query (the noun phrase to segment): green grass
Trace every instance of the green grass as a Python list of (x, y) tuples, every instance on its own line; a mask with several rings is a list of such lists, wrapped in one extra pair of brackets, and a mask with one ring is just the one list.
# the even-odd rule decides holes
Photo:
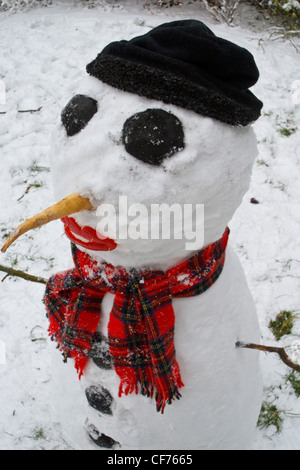
[(32, 164), (29, 168), (29, 173), (32, 175), (36, 175), (37, 173), (46, 172), (50, 172), (50, 168), (48, 167), (43, 166), (39, 165), (38, 164), (36, 160), (34, 160)]
[(42, 439), (46, 439), (46, 437), (43, 428), (37, 428), (39, 427), (32, 429), (32, 434), (27, 436), (29, 438), (37, 441), (38, 440)]
[(269, 326), (269, 327), (272, 331), (277, 341), (278, 341), (285, 335), (291, 334), (294, 324), (294, 320), (295, 316), (294, 312), (289, 311), (287, 310), (283, 310), (276, 316), (275, 320), (270, 321)]
[(282, 410), (278, 410), (277, 406), (276, 405), (265, 402), (263, 402), (258, 420), (257, 425), (260, 428), (267, 428), (271, 426), (275, 426), (277, 434), (281, 432), (284, 419), (284, 413)]
[(292, 371), (289, 375), (286, 376), (286, 380), (290, 383), (293, 389), (295, 394), (299, 399), (300, 395), (300, 373), (296, 371)]
[(279, 130), (280, 134), (286, 137), (288, 137), (295, 133), (296, 133), (297, 129), (296, 127), (290, 128), (285, 127), (281, 127)]

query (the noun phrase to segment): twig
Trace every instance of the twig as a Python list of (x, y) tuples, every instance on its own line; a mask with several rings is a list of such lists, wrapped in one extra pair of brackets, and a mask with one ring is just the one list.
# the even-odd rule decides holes
[[(41, 111), (42, 107), (42, 106), (37, 109), (20, 110), (18, 110), (18, 113), (35, 113)], [(0, 112), (0, 115), (2, 115), (6, 114), (6, 110), (5, 112)]]
[(30, 113), (39, 112), (42, 108), (42, 106), (37, 109), (20, 110), (17, 111), (20, 113)]
[(269, 39), (273, 41), (275, 41), (281, 39), (288, 40), (295, 49), (298, 54), (299, 50), (295, 43), (293, 41), (293, 36), (299, 36), (300, 32), (299, 30), (290, 30), (292, 31), (287, 30), (283, 27), (272, 27), (274, 28), (269, 28), (270, 34)]
[(296, 364), (290, 360), (290, 359), (284, 349), (284, 348), (268, 346), (255, 344), (251, 343), (246, 344), (248, 343), (237, 342), (236, 347), (242, 348), (246, 348), (258, 350), (266, 352), (273, 352), (278, 354), (283, 362), (288, 366), (293, 369), (299, 372), (300, 372), (300, 365)]
[(213, 16), (215, 20), (219, 22), (223, 20), (230, 26), (232, 25), (234, 17), (235, 12), (241, 0), (220, 0), (216, 1), (208, 0), (202, 0), (206, 8)]
[(47, 280), (43, 278), (36, 276), (28, 274), (20, 270), (16, 270), (12, 268), (6, 266), (0, 265), (0, 271), (7, 273), (7, 274), (2, 281), (4, 281), (8, 276), (12, 276), (21, 278), (25, 280), (37, 283), (46, 284), (47, 284)]

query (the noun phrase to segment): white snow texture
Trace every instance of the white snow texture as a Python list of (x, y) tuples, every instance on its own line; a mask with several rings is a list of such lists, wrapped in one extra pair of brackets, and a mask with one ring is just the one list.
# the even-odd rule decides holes
[[(196, 4), (187, 4), (185, 9), (145, 9), (134, 2), (96, 2), (92, 10), (79, 3), (65, 2), (0, 17), (0, 82), (5, 83), (6, 99), (0, 101), (1, 197), (0, 231), (4, 240), (19, 223), (66, 195), (76, 191), (97, 198), (105, 193), (109, 203), (115, 202), (114, 177), (109, 168), (109, 161), (127, 178), (117, 180), (125, 194), (129, 179), (132, 202), (163, 201), (173, 203), (172, 176), (177, 178), (178, 188), (185, 178), (191, 182), (187, 200), (178, 192), (181, 202), (190, 202), (197, 179), (206, 190), (201, 201), (207, 208), (206, 243), (212, 242), (221, 235), (223, 226), (230, 220), (230, 241), (243, 267), (258, 315), (261, 338), (254, 320), (249, 323), (245, 312), (237, 313), (246, 303), (253, 314), (252, 302), (246, 289), (237, 290), (238, 281), (227, 285), (227, 275), (220, 278), (219, 297), (212, 288), (203, 299), (204, 308), (212, 303), (221, 304), (224, 298), (230, 298), (236, 330), (226, 329), (226, 319), (212, 323), (214, 316), (204, 319), (210, 335), (209, 349), (200, 350), (207, 339), (203, 330), (199, 330), (199, 354), (213, 356), (223, 344), (222, 330), (233, 339), (243, 333), (238, 339), (287, 346), (296, 341), (300, 331), (300, 321), (296, 318), (293, 333), (277, 343), (267, 325), (282, 310), (299, 311), (300, 291), (299, 205), (300, 193), (298, 180), (300, 160), (299, 148), (300, 104), (297, 98), (300, 69), (297, 42), (273, 41), (263, 23), (253, 26), (254, 20), (248, 14), (234, 27), (214, 23), (207, 13)], [(164, 174), (157, 169), (142, 173), (142, 163), (137, 161), (135, 171), (130, 170), (126, 156), (118, 160), (118, 145), (114, 155), (109, 144), (118, 140), (118, 130), (126, 115), (145, 109), (145, 100), (115, 91), (93, 79), (86, 78), (85, 67), (110, 41), (137, 36), (163, 22), (192, 17), (204, 21), (218, 35), (249, 49), (254, 55), (260, 71), (260, 80), (252, 90), (264, 103), (263, 115), (254, 126), (258, 141), (258, 154), (254, 163), (249, 189), (241, 201), (242, 196), (248, 187), (251, 168), (256, 152), (253, 134), (249, 129), (237, 131), (172, 106), (165, 106), (182, 120), (190, 146), (166, 163)], [(55, 377), (51, 365), (51, 356), (60, 356), (47, 336), (47, 321), (42, 301), (44, 286), (9, 277), (0, 286), (0, 450), (69, 450), (77, 446), (64, 435), (66, 421), (76, 414), (77, 400), (62, 398), (61, 405), (68, 402), (66, 411), (53, 410)], [(250, 353), (260, 357), (265, 397), (253, 397), (254, 402), (263, 399), (277, 406), (284, 418), (282, 432), (277, 434), (275, 427), (255, 429), (254, 439), (248, 447), (257, 450), (296, 450), (300, 448), (299, 425), (300, 403), (285, 377), (290, 371), (277, 356), (240, 350), (241, 368)], [(69, 242), (63, 233), (63, 225), (58, 221), (21, 237), (2, 258), (0, 262), (46, 278), (72, 266)], [(58, 132), (60, 113), (71, 97), (85, 89), (90, 96), (103, 95), (102, 109), (81, 134), (67, 141), (62, 129)], [(164, 256), (155, 257), (145, 242), (132, 246), (132, 241), (125, 242), (120, 255), (108, 254), (107, 261), (125, 264), (136, 248), (136, 265), (151, 264), (164, 267), (180, 260), (171, 245), (162, 247)], [(231, 448), (243, 446), (235, 437), (235, 423), (256, 417), (256, 402), (253, 409), (241, 410), (234, 416), (223, 416), (229, 423), (227, 441), (221, 442), (220, 447)], [(183, 326), (180, 317), (176, 326), (178, 333), (177, 353), (185, 366), (186, 346), (193, 324)], [(93, 138), (93, 132), (101, 123), (102, 129), (111, 129), (111, 140), (100, 144), (107, 148), (98, 164), (93, 160), (100, 136)], [(234, 402), (237, 383), (230, 372), (227, 379), (216, 366), (217, 380)], [(254, 395), (259, 388), (259, 372), (251, 358), (252, 375), (257, 381), (252, 391), (244, 370), (240, 370), (240, 386)], [(227, 270), (240, 269), (231, 247), (228, 256)], [(207, 447), (213, 447), (219, 431), (223, 435), (221, 425), (207, 437)], [(206, 155), (202, 174), (196, 158), (197, 147)], [(182, 423), (182, 434), (192, 431), (188, 420)], [(231, 184), (229, 188), (222, 188), (223, 170)], [(214, 224), (220, 208), (224, 209), (220, 225)], [(93, 170), (95, 164), (103, 172), (100, 180)], [(215, 140), (205, 141), (205, 136), (215, 131)], [(81, 224), (87, 220), (84, 212), (76, 218)], [(181, 392), (189, 397), (192, 392), (187, 385)], [(101, 111), (110, 107), (114, 111), (106, 117)], [(129, 413), (115, 412), (125, 422)], [(204, 402), (214, 391), (207, 389), (203, 396)], [(162, 187), (168, 187), (167, 197), (159, 191)], [(178, 301), (178, 310), (184, 309), (183, 301)], [(143, 177), (136, 185), (135, 174)], [(259, 204), (250, 204), (250, 198), (255, 198)], [(147, 439), (147, 446), (151, 448), (151, 434)], [(242, 162), (238, 157), (239, 151), (245, 156)], [(194, 432), (201, 433), (196, 422)], [(237, 358), (227, 357), (228, 364)], [(180, 449), (180, 439), (174, 448)], [(115, 438), (123, 439), (126, 432)], [(50, 173), (50, 155), (53, 179)]]

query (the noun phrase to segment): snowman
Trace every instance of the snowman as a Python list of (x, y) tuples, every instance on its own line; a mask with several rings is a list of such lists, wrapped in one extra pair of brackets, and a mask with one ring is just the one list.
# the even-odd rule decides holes
[[(262, 382), (257, 351), (236, 348), (237, 341), (259, 342), (260, 334), (256, 311), (239, 261), (229, 244), (229, 223), (248, 188), (253, 163), (257, 153), (256, 138), (251, 124), (259, 117), (262, 104), (248, 89), (258, 80), (258, 71), (252, 56), (247, 50), (217, 36), (199, 20), (183, 20), (160, 25), (142, 36), (109, 44), (87, 67), (88, 74), (80, 89), (63, 110), (54, 139), (51, 163), (55, 195), (59, 202), (21, 225), (7, 242), (4, 250), (23, 233), (55, 219), (62, 219), (66, 234), (70, 239), (74, 264), (71, 269), (53, 276), (48, 282), (44, 300), (50, 325), (49, 332), (58, 348), (53, 347), (53, 400), (67, 438), (76, 449), (179, 449), (238, 450), (250, 447), (262, 401)], [(163, 222), (171, 228), (162, 236)]]

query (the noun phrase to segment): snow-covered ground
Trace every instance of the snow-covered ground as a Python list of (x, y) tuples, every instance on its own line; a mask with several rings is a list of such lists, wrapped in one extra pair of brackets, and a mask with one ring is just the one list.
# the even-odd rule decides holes
[[(217, 23), (196, 3), (185, 7), (160, 10), (142, 7), (144, 2), (96, 2), (95, 8), (90, 9), (77, 2), (65, 1), (12, 15), (0, 12), (0, 80), (6, 84), (6, 104), (0, 104), (0, 233), (3, 240), (21, 221), (54, 203), (48, 157), (52, 129), (59, 119), (61, 110), (76, 92), (85, 73), (85, 67), (109, 41), (122, 38), (127, 39), (146, 32), (152, 27), (166, 21), (193, 17), (205, 21), (216, 33), (249, 49), (255, 56), (262, 77), (253, 90), (264, 103), (263, 115), (255, 125), (259, 146), (259, 155), (254, 167), (250, 189), (231, 223), (231, 242), (240, 256), (258, 311), (263, 344), (287, 346), (300, 338), (300, 318), (296, 319), (292, 335), (286, 336), (278, 343), (267, 325), (282, 310), (300, 311), (300, 186), (300, 41), (274, 40), (268, 27), (251, 16), (247, 8), (235, 27)], [(14, 278), (8, 278), (0, 285), (0, 449), (67, 450), (72, 448), (62, 437), (60, 423), (54, 420), (51, 405), (50, 343), (46, 334), (47, 322), (42, 301), (45, 286)], [(274, 425), (265, 429), (258, 428), (253, 450), (300, 450), (300, 403), (286, 377), (290, 370), (274, 355), (261, 354), (266, 401), (275, 405), (284, 419), (281, 433), (277, 433)], [(48, 278), (51, 274), (68, 268), (71, 262), (69, 245), (60, 222), (53, 222), (48, 226), (24, 236), (0, 259), (0, 263)], [(259, 204), (250, 203), (250, 198), (255, 198)], [(6, 361), (2, 352), (5, 345)]]

